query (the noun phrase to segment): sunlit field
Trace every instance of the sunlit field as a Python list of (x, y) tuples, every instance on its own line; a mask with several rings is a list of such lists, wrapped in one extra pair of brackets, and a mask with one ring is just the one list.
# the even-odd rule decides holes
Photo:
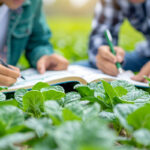
[[(52, 33), (51, 43), (52, 43), (54, 48), (56, 52), (64, 56), (72, 63), (76, 61), (88, 59), (88, 53), (87, 55), (88, 45), (88, 40), (91, 29), (91, 22), (92, 18), (79, 18), (59, 17), (53, 18), (55, 17), (49, 18), (51, 17), (47, 18), (47, 21), (51, 29)], [(126, 20), (125, 22), (121, 28), (119, 44), (121, 46), (126, 50), (130, 51), (134, 49), (136, 43), (142, 40), (144, 40), (143, 36), (132, 28)], [(20, 61), (21, 65), (21, 66), (25, 66), (27, 67), (29, 66), (23, 56)]]

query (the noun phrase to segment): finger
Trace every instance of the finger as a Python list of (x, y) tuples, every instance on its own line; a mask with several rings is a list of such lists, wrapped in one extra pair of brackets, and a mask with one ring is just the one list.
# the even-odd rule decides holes
[(10, 65), (9, 65), (11, 68), (18, 72), (20, 72), (20, 69), (17, 67)]
[(57, 66), (52, 69), (52, 70), (56, 71), (63, 70), (67, 70), (67, 67), (65, 66)]
[(49, 61), (47, 61), (47, 65), (46, 65), (48, 70), (56, 70), (54, 71), (62, 70), (66, 70), (68, 68), (69, 62), (63, 57), (56, 54), (54, 56), (53, 54), (53, 58), (51, 55), (52, 60), (51, 58), (52, 63), (49, 63)]
[(97, 65), (98, 68), (106, 74), (110, 75), (115, 76), (118, 74), (118, 70), (115, 64), (109, 62), (104, 60), (102, 64), (102, 62), (98, 62)]
[(16, 82), (18, 80), (10, 77), (6, 76), (5, 76), (1, 74), (0, 75), (0, 85), (3, 86), (10, 86)]
[(148, 76), (150, 72), (150, 62), (149, 62), (147, 63), (146, 63), (139, 73), (140, 74), (138, 74), (135, 76), (130, 79), (132, 79), (137, 81), (144, 82), (145, 80), (144, 76)]
[(132, 77), (131, 78), (131, 79), (136, 81), (143, 82), (145, 81), (144, 75), (138, 74)]
[(110, 75), (114, 76), (118, 75), (118, 70), (115, 64), (108, 61), (104, 59), (99, 56), (96, 56), (96, 66), (105, 73)]
[(19, 77), (20, 77), (20, 72), (15, 71), (5, 67), (0, 64), (0, 74), (2, 74), (2, 75), (10, 77), (16, 79)]
[(46, 61), (45, 57), (42, 57), (37, 63), (37, 69), (40, 74), (44, 74), (46, 70)]
[(51, 66), (47, 69), (57, 71), (62, 70), (67, 70), (68, 66), (68, 62), (63, 63), (65, 64), (59, 64)]
[(144, 83), (148, 83), (149, 82), (145, 79), (144, 78)]
[(98, 52), (98, 55), (109, 61), (113, 63), (116, 63), (117, 61), (116, 55), (115, 57), (110, 51), (110, 48), (106, 46), (103, 46), (102, 48), (101, 46)]
[(125, 54), (125, 51), (120, 47), (115, 47), (114, 50), (115, 48), (117, 59), (117, 61), (121, 63), (122, 62), (123, 62)]

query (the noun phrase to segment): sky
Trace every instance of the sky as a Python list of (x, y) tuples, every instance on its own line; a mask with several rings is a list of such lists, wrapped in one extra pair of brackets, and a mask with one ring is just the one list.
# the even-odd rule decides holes
[[(85, 5), (89, 0), (70, 0), (70, 2), (73, 6), (77, 7), (81, 7)], [(57, 0), (44, 0), (45, 3), (47, 3), (51, 4), (55, 2)]]

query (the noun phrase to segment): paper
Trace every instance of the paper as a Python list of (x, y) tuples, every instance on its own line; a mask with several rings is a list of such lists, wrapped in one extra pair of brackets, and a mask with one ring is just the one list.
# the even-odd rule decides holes
[(25, 80), (24, 80), (20, 78), (18, 80), (14, 85), (8, 88), (9, 90), (14, 89), (22, 88), (27, 87), (33, 86), (34, 85), (39, 82), (46, 82), (51, 81), (65, 77), (69, 77), (73, 75), (67, 71), (48, 71), (44, 74), (40, 74), (34, 69), (29, 69), (21, 72), (22, 76), (26, 77), (25, 78)]
[(144, 87), (148, 87), (148, 84), (143, 83), (139, 82), (133, 81), (130, 79), (134, 74), (130, 71), (125, 72), (117, 77), (110, 76), (102, 73), (100, 70), (96, 69), (89, 68), (75, 65), (70, 65), (67, 71), (48, 71), (44, 74), (40, 74), (34, 69), (29, 69), (21, 72), (21, 73), (25, 78), (27, 80), (20, 79), (12, 86), (7, 89), (10, 90), (22, 88), (29, 87), (34, 85), (38, 82), (48, 82), (59, 79), (66, 77), (70, 77), (74, 76), (83, 78), (84, 79), (89, 83), (95, 80), (96, 79), (104, 79), (102, 78), (116, 80), (120, 79), (121, 80), (125, 80), (135, 85), (141, 86)]
[(116, 77), (104, 74), (103, 72), (97, 69), (90, 68), (79, 66), (70, 66), (69, 70), (72, 72), (77, 73), (89, 83), (93, 81), (95, 79), (104, 79), (102, 78), (106, 79), (119, 80), (124, 80), (129, 82), (137, 86), (145, 87), (149, 87), (150, 86), (146, 83), (139, 82), (131, 80), (131, 77), (135, 76), (133, 75), (135, 74), (131, 71), (125, 71), (125, 72), (121, 74)]

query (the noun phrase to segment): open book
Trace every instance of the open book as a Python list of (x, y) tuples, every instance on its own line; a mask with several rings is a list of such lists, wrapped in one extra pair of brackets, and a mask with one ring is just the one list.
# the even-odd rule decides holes
[(72, 81), (77, 81), (83, 84), (86, 84), (92, 82), (97, 82), (103, 79), (103, 80), (107, 81), (120, 80), (125, 80), (137, 86), (144, 87), (148, 87), (148, 84), (143, 83), (134, 81), (130, 79), (134, 74), (132, 72), (128, 71), (116, 77), (111, 76), (104, 74), (100, 71), (96, 69), (89, 68), (75, 65), (70, 65), (67, 71), (47, 71), (45, 74), (41, 75), (34, 69), (30, 69), (23, 71), (22, 70), (22, 75), (24, 76), (26, 80), (18, 79), (18, 81), (12, 86), (8, 88), (7, 92), (10, 91), (14, 91), (21, 88), (29, 89), (38, 82), (46, 82), (50, 84), (51, 85), (60, 83), (64, 83)]

